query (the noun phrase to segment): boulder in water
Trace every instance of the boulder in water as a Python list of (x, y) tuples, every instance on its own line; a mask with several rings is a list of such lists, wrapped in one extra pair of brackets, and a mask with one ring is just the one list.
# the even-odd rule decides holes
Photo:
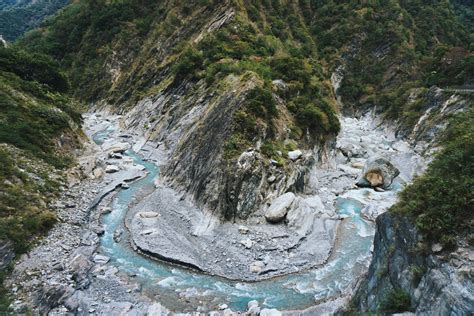
[(266, 218), (268, 222), (277, 223), (284, 219), (289, 209), (295, 198), (295, 194), (290, 192), (289, 192), (282, 195), (275, 199), (267, 210), (265, 214), (265, 218)]
[(399, 171), (391, 162), (384, 158), (380, 157), (376, 157), (367, 160), (361, 175), (358, 180), (356, 184), (360, 187), (380, 187), (384, 189), (388, 189), (392, 183), (393, 179), (399, 175)]
[(253, 301), (249, 301), (247, 305), (248, 306), (247, 313), (248, 315), (252, 316), (256, 316), (260, 314), (260, 310), (261, 310), (259, 306), (259, 302), (255, 300), (251, 300)]
[(101, 146), (102, 150), (106, 152), (111, 154), (114, 153), (123, 153), (130, 148), (130, 144), (125, 142), (116, 142), (112, 140), (106, 142)]

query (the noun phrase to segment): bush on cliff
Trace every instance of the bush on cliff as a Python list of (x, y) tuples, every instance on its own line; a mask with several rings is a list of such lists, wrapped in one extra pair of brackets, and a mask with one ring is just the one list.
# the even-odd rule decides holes
[(455, 238), (473, 230), (474, 222), (474, 111), (472, 108), (466, 112), (458, 115), (452, 119), (441, 141), (443, 148), (437, 155), (424, 175), (418, 178), (400, 194), (400, 201), (390, 211), (401, 213), (413, 217), (417, 227), (430, 241), (440, 242), (448, 248), (455, 246)]

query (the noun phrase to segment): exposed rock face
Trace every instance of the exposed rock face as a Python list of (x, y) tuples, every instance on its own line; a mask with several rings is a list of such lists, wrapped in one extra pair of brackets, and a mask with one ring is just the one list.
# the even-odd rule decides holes
[[(125, 116), (125, 124), (131, 133), (143, 134), (143, 143), (133, 147), (136, 152), (143, 148), (147, 157), (152, 160), (159, 161), (163, 165), (161, 174), (163, 182), (179, 190), (183, 190), (193, 197), (199, 206), (227, 219), (246, 219), (265, 202), (290, 190), (295, 192), (303, 189), (307, 175), (315, 160), (320, 158), (318, 154), (305, 156), (301, 150), (293, 151), (285, 169), (276, 162), (270, 162), (259, 150), (259, 145), (264, 139), (264, 135), (255, 135), (255, 146), (232, 158), (225, 156), (225, 146), (233, 131), (234, 125), (233, 114), (245, 104), (248, 92), (260, 83), (255, 79), (245, 79), (231, 75), (224, 81), (235, 89), (217, 94), (210, 92), (202, 81), (195, 83), (185, 81), (166, 90), (152, 98), (142, 100)], [(157, 117), (156, 121), (150, 122), (149, 117)], [(147, 129), (142, 129), (146, 125), (151, 126)], [(322, 144), (322, 148), (328, 145)]]
[(468, 93), (463, 95), (462, 91), (444, 89), (434, 86), (429, 89), (413, 89), (407, 101), (410, 105), (421, 101), (419, 106), (424, 111), (422, 116), (418, 120), (414, 126), (406, 126), (407, 123), (403, 121), (398, 122), (398, 126), (397, 131), (398, 135), (408, 139), (421, 151), (428, 149), (433, 145), (439, 134), (446, 126), (448, 122), (448, 118), (455, 113), (463, 111), (471, 106), (472, 100)]
[(387, 159), (380, 157), (376, 157), (367, 160), (361, 175), (357, 183), (358, 186), (365, 187), (369, 186), (372, 187), (380, 187), (384, 189), (388, 189), (392, 183), (393, 179), (400, 174), (399, 170), (389, 161)]
[(406, 218), (389, 213), (385, 213), (377, 218), (377, 229), (374, 246), (374, 256), (370, 266), (367, 278), (361, 285), (356, 294), (353, 302), (359, 313), (378, 312), (385, 302), (390, 299), (392, 291), (396, 289), (404, 292), (410, 297), (411, 305), (406, 307), (406, 311), (412, 311), (418, 314), (431, 315), (469, 315), (474, 309), (474, 286), (472, 280), (473, 254), (472, 249), (462, 248), (444, 258), (433, 254), (426, 256), (421, 247), (422, 238), (412, 223)]
[(0, 240), (0, 271), (8, 266), (15, 256), (12, 243), (10, 241), (6, 240)]
[(289, 192), (280, 196), (274, 200), (268, 209), (265, 214), (265, 218), (270, 222), (275, 223), (279, 222), (284, 219), (289, 209), (295, 198), (294, 193)]

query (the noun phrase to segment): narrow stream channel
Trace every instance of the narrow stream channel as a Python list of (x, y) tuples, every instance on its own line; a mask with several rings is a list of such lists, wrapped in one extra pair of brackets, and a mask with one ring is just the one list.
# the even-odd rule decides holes
[[(287, 310), (308, 307), (324, 299), (337, 297), (342, 293), (346, 293), (369, 263), (374, 231), (374, 224), (364, 220), (360, 215), (363, 205), (355, 199), (339, 197), (336, 204), (339, 214), (345, 217), (339, 230), (339, 236), (330, 259), (324, 266), (301, 273), (293, 274), (255, 283), (235, 282), (197, 272), (147, 258), (130, 248), (128, 232), (124, 224), (127, 208), (137, 193), (148, 186), (153, 186), (154, 179), (160, 172), (155, 164), (142, 160), (133, 150), (126, 153), (136, 164), (144, 166), (148, 172), (147, 176), (131, 184), (129, 189), (119, 191), (113, 202), (113, 211), (102, 218), (106, 233), (101, 238), (101, 252), (110, 257), (113, 264), (129, 275), (135, 276), (135, 280), (141, 284), (143, 292), (151, 296), (171, 310), (180, 311), (196, 310), (196, 306), (203, 305), (214, 308), (219, 304), (226, 303), (232, 310), (245, 310), (249, 300), (258, 300), (263, 306)], [(108, 129), (95, 134), (93, 138), (99, 146), (113, 129)], [(372, 194), (373, 190), (360, 189), (351, 191), (351, 198), (355, 195), (362, 197)], [(114, 242), (113, 235), (116, 230), (123, 230), (121, 242)], [(394, 195), (395, 192), (386, 193)]]

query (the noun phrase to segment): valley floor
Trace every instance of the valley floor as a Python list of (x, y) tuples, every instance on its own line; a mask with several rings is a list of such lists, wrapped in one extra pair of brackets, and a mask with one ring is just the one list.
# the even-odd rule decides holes
[[(396, 192), (416, 174), (422, 173), (426, 163), (406, 142), (397, 140), (389, 128), (378, 126), (370, 115), (359, 119), (341, 117), (342, 131), (338, 138), (337, 148), (325, 164), (314, 166), (304, 192), (296, 194), (289, 210), (286, 223), (269, 224), (264, 219), (265, 206), (245, 222), (221, 224), (218, 219), (195, 207), (186, 195), (164, 186), (160, 181), (158, 166), (166, 162), (166, 154), (157, 143), (146, 142), (132, 130), (120, 129), (121, 117), (88, 113), (85, 123), (85, 131), (98, 145), (91, 144), (80, 159), (84, 170), (90, 177), (65, 192), (57, 205), (60, 222), (32, 251), (20, 259), (7, 283), (15, 299), (13, 306), (18, 313), (28, 307), (55, 315), (73, 311), (79, 314), (167, 314), (167, 309), (182, 312), (220, 310), (246, 310), (248, 301), (257, 300), (261, 308), (277, 308), (281, 310), (305, 310), (305, 314), (330, 313), (342, 306), (351, 294), (360, 276), (367, 271), (374, 232), (374, 219), (396, 201)], [(367, 188), (358, 188), (354, 185), (367, 159), (379, 155), (391, 161), (401, 172), (388, 191)], [(189, 269), (151, 259), (139, 252), (168, 261), (194, 267)]]

